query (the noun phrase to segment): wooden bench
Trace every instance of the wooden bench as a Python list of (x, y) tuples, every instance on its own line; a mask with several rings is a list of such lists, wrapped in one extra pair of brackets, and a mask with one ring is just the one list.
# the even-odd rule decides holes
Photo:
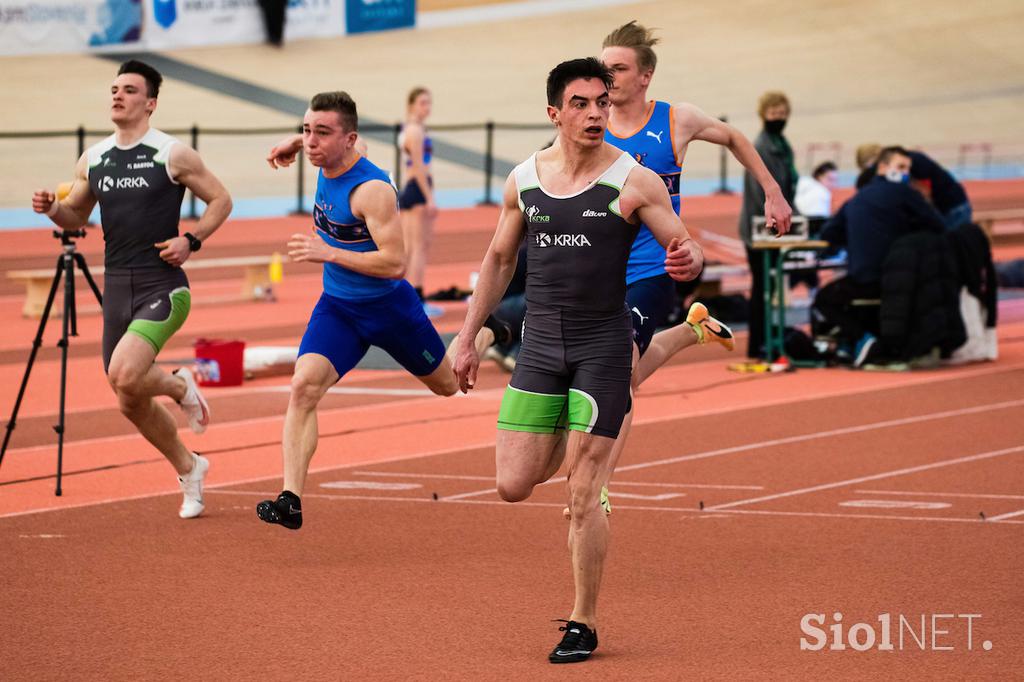
[(993, 245), (999, 245), (1024, 241), (1024, 208), (1017, 209), (1003, 209), (980, 211), (974, 213), (973, 219), (984, 231)]
[[(247, 300), (267, 300), (271, 291), (270, 267), (275, 257), (268, 255), (216, 258), (199, 258), (187, 260), (183, 267), (187, 271), (214, 269), (243, 268), (244, 277), (240, 296)], [(24, 282), (26, 288), (26, 299), (22, 310), (23, 316), (37, 319), (41, 317), (55, 273), (53, 269), (36, 269), (32, 270), (15, 270), (7, 272), (7, 278)], [(88, 268), (94, 277), (100, 277), (104, 272), (103, 266)], [(50, 315), (60, 315), (60, 307), (55, 303)], [(84, 280), (81, 271), (76, 267), (75, 274)], [(84, 282), (76, 287), (76, 291), (80, 291), (85, 286)], [(59, 285), (62, 293), (64, 285)]]

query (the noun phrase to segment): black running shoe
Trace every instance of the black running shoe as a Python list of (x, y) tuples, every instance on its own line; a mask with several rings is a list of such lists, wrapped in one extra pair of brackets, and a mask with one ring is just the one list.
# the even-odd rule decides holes
[(301, 502), (299, 497), (288, 491), (284, 491), (274, 500), (264, 500), (257, 504), (256, 510), (259, 518), (266, 523), (282, 525), (286, 528), (296, 530), (302, 526)]
[(565, 626), (558, 628), (565, 633), (561, 641), (549, 655), (549, 661), (554, 664), (577, 662), (587, 660), (598, 645), (597, 633), (584, 624), (573, 621), (558, 620), (564, 622)]
[(507, 345), (511, 339), (511, 329), (506, 323), (492, 315), (488, 315), (483, 326), (491, 330), (494, 335), (494, 344), (503, 345)]

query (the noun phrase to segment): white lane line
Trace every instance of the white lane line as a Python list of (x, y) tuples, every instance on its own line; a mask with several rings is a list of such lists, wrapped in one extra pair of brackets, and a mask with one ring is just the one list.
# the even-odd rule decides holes
[[(619, 486), (636, 487), (678, 488), (688, 488), (734, 490), (763, 490), (764, 486), (683, 483), (625, 481), (613, 480), (611, 485), (612, 489)], [(352, 475), (375, 477), (413, 478), (434, 479), (467, 480), (494, 481), (495, 475), (484, 476), (403, 472), (355, 471)]]
[(1018, 500), (1024, 500), (1024, 496), (1020, 495), (991, 494), (975, 493), (924, 492), (908, 491), (867, 490), (855, 490), (854, 492), (860, 494), (872, 494), (906, 496), (939, 497), (962, 498), (997, 499)]
[[(979, 518), (948, 517), (930, 516), (902, 516), (898, 515), (810, 512), (771, 510), (757, 510), (725, 509), (716, 513), (723, 514), (804, 517), (821, 518), (891, 520), (928, 522), (942, 522), (980, 524), (985, 523)], [(1024, 525), (1024, 521), (1005, 521), (1001, 523), (1010, 523)], [(620, 504), (616, 509), (623, 508)]]
[(354, 475), (375, 477), (412, 478), (435, 479), (494, 481), (494, 475), (488, 476), (460, 475), (438, 474), (418, 473), (363, 471), (350, 472)]
[[(902, 388), (913, 388), (924, 385), (957, 381), (992, 374), (1010, 373), (1024, 368), (1024, 364), (998, 364), (993, 366), (986, 365), (975, 369), (957, 369), (955, 374), (949, 375), (942, 373), (923, 373), (921, 377), (912, 377), (898, 384), (882, 386), (862, 386), (806, 393), (798, 398), (786, 397), (763, 401), (754, 406), (748, 404), (687, 412), (684, 416), (674, 415), (634, 420), (634, 426), (659, 423), (684, 419), (694, 419), (767, 407), (774, 407), (833, 398), (848, 397)], [(143, 444), (143, 439), (136, 433), (107, 436), (70, 441), (67, 445), (114, 443), (135, 440)], [(226, 427), (245, 426), (279, 422), (283, 422), (284, 415), (278, 415), (236, 420), (219, 424)], [(377, 410), (388, 407), (387, 402), (371, 406), (345, 407), (317, 411), (320, 417), (366, 410)], [(218, 396), (265, 392), (269, 387), (222, 388), (217, 390)], [(7, 454), (36, 452), (41, 451), (56, 452), (53, 443), (19, 448), (10, 448)], [(468, 395), (484, 398), (497, 396), (503, 393), (502, 389), (477, 389)], [(438, 400), (437, 396), (431, 395), (422, 400), (409, 401), (402, 404), (410, 407), (424, 402)], [(179, 435), (192, 433), (186, 425), (179, 429)], [(459, 417), (472, 417), (481, 415), (470, 414)], [(395, 370), (395, 375), (401, 375), (401, 370)], [(393, 426), (404, 426), (405, 421)], [(620, 466), (617, 471), (626, 470)]]
[[(175, 488), (164, 491), (130, 496), (111, 498), (61, 506), (48, 507), (0, 514), (0, 519), (42, 513), (84, 508), (101, 505), (155, 498), (169, 495), (182, 494), (176, 485)], [(478, 449), (484, 447), (493, 446), (493, 442), (466, 446), (435, 450), (429, 452), (404, 455), (383, 459), (373, 464), (398, 462), (426, 457), (449, 454)], [(234, 481), (230, 481), (204, 486), (204, 491), (212, 492), (222, 487), (277, 480), (281, 479), (280, 475), (273, 476), (260, 476)], [(310, 468), (309, 474), (341, 471), (359, 464), (345, 464)], [(272, 496), (276, 497), (277, 493)]]
[(1024, 510), (1020, 510), (1013, 512), (1007, 513), (987, 518), (988, 521), (1000, 522), (1006, 519), (1019, 516), (1024, 515)]
[[(705, 519), (720, 518), (745, 515), (874, 520), (892, 520), (918, 522), (941, 522), (980, 524), (984, 522), (979, 519), (973, 518), (951, 517), (908, 516), (877, 514), (835, 513), (768, 510), (750, 510), (730, 509), (717, 512), (692, 508), (645, 505), (626, 505), (620, 504), (615, 507), (616, 514), (619, 510), (634, 511), (674, 512)], [(416, 502), (431, 504), (443, 503), (469, 505), (481, 505), (507, 507), (525, 507), (564, 508), (564, 503), (553, 503), (526, 501), (511, 503), (495, 500), (435, 500), (425, 497), (380, 496), (364, 495), (338, 495), (310, 493), (302, 496), (323, 499), (342, 500)], [(278, 492), (262, 492), (227, 490), (211, 490), (210, 493), (268, 498), (273, 498)], [(1024, 520), (1016, 521), (1000, 521), (1000, 525), (1024, 525)]]
[(881, 429), (986, 412), (1024, 406), (1024, 400), (1019, 399), (953, 410), (948, 410), (892, 420), (885, 420), (856, 426), (846, 427), (775, 439), (744, 445), (730, 447), (665, 459), (639, 463), (615, 468), (617, 472), (630, 471), (676, 463), (696, 460), (740, 452), (778, 446), (822, 438), (861, 433)]
[[(433, 392), (427, 389), (378, 388), (370, 387), (346, 387), (336, 386), (328, 389), (327, 393), (345, 395), (372, 395), (395, 396), (435, 396)], [(253, 389), (253, 392), (291, 393), (291, 386), (272, 386)], [(465, 394), (457, 393), (454, 397), (461, 396), (465, 397)]]
[[(616, 472), (631, 471), (755, 450), (824, 438), (845, 435), (954, 417), (1024, 406), (1024, 400), (1013, 400), (953, 410), (949, 410), (893, 420), (886, 420), (860, 425), (810, 433), (695, 453), (681, 456), (617, 467)], [(498, 492), (495, 487), (446, 497), (441, 499), (456, 500)], [(538, 485), (566, 482), (566, 477), (556, 477)]]
[(914, 473), (965, 463), (1009, 455), (1024, 451), (1024, 445), (1008, 448), (916, 466), (814, 486), (753, 498), (734, 501), (708, 507), (712, 511), (723, 510), (742, 505), (751, 504), (791, 497), (804, 494), (843, 487), (860, 483)]

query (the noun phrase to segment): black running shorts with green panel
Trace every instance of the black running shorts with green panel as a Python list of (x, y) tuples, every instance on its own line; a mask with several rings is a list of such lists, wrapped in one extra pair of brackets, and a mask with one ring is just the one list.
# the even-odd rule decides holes
[(549, 310), (539, 311), (529, 307), (525, 321), (522, 346), (499, 412), (498, 427), (505, 430), (545, 433), (557, 433), (566, 428), (611, 438), (617, 437), (623, 419), (629, 408), (632, 347), (632, 327), (628, 311), (623, 307), (616, 314), (587, 317)]
[(615, 439), (629, 406), (632, 347), (632, 325), (625, 304), (625, 270), (630, 248), (638, 228), (619, 215), (618, 197), (630, 171), (638, 165), (628, 154), (623, 154), (593, 183), (574, 195), (556, 196), (542, 189), (533, 156), (514, 170), (527, 232), (527, 309), (522, 346), (510, 384), (504, 396), (498, 422), (499, 429), (554, 434), (566, 428)]
[(191, 299), (187, 277), (180, 268), (166, 269), (138, 268), (129, 270), (107, 271), (104, 275), (103, 324), (103, 354), (104, 370), (108, 371), (111, 358), (115, 348), (125, 334), (130, 333), (142, 338), (158, 353), (185, 321), (190, 311)]

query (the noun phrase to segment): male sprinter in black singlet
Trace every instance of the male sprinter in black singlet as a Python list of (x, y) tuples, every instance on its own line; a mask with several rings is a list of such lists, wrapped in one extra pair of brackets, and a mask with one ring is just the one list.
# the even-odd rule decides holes
[(627, 154), (602, 141), (609, 117), (611, 72), (594, 58), (565, 61), (550, 72), (547, 85), (548, 115), (559, 132), (560, 144), (535, 154), (513, 171), (505, 184), (503, 209), (494, 238), (480, 268), (480, 277), (457, 345), (455, 369), (464, 392), (474, 385), (479, 362), (473, 341), (490, 311), (496, 306), (514, 271), (519, 243), (527, 236), (527, 313), (521, 351), (499, 413), (496, 445), (497, 489), (502, 498), (511, 502), (527, 499), (535, 486), (553, 476), (568, 452), (568, 501), (572, 513), (569, 540), (576, 600), (561, 641), (548, 657), (553, 664), (586, 660), (597, 646), (596, 604), (608, 541), (608, 520), (598, 501), (609, 456), (630, 401), (630, 375), (634, 352), (630, 314), (625, 304), (625, 266), (640, 223), (646, 224), (657, 241), (667, 248), (666, 271), (677, 280), (694, 279), (703, 267), (702, 249), (689, 237), (659, 177)]
[[(184, 497), (178, 516), (187, 519), (203, 512), (202, 486), (209, 465), (206, 459), (188, 450), (178, 437), (175, 419), (154, 397), (169, 396), (180, 404), (193, 431), (201, 433), (209, 422), (209, 410), (187, 367), (168, 375), (153, 363), (158, 353), (187, 318), (191, 302), (188, 280), (180, 267), (227, 218), (233, 205), (225, 187), (204, 165), (197, 152), (148, 124), (156, 105), (162, 77), (153, 67), (133, 59), (122, 64), (111, 87), (111, 118), (117, 132), (85, 151), (76, 166), (74, 183), (67, 198), (59, 202), (49, 190), (36, 190), (32, 202), (35, 212), (46, 214), (60, 227), (73, 230), (84, 225), (98, 201), (105, 243), (103, 361), (109, 382), (118, 397), (121, 412), (133, 422), (141, 434), (163, 454), (176, 470)], [(193, 233), (178, 234), (181, 202), (186, 187), (208, 204)]]

